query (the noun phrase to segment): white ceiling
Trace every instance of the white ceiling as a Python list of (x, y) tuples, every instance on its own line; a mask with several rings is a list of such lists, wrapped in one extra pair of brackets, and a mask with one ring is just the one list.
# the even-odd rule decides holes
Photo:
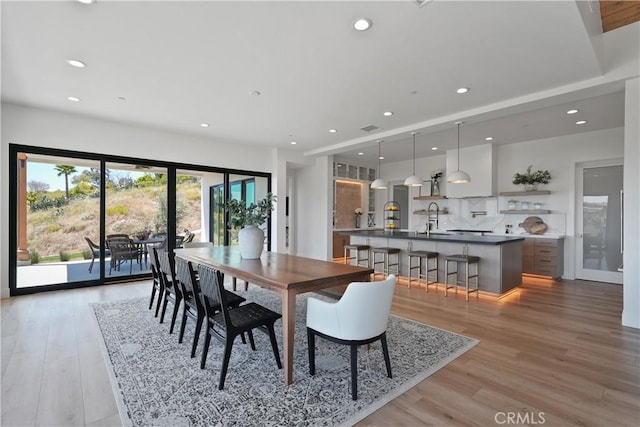
[[(208, 137), (214, 140), (288, 148), (306, 153), (341, 153), (341, 157), (376, 161), (378, 137), (397, 144), (385, 153), (385, 161), (411, 158), (410, 130), (418, 129), (418, 156), (437, 154), (430, 147), (455, 148), (455, 120), (458, 113), (467, 121), (461, 128), (462, 146), (484, 143), (485, 136), (493, 136), (495, 143), (512, 143), (623, 125), (624, 106), (622, 86), (615, 85), (515, 107), (486, 109), (490, 106), (602, 75), (601, 66), (584, 22), (599, 17), (597, 2), (590, 2), (581, 11), (574, 1), (432, 1), (420, 8), (414, 0), (378, 1), (302, 1), (220, 2), (216, 1), (132, 2), (102, 0), (88, 6), (77, 2), (2, 2), (2, 101), (111, 119)], [(360, 16), (374, 21), (370, 31), (355, 32), (351, 23)], [(65, 61), (73, 57), (89, 64), (84, 70), (70, 67)], [(570, 117), (565, 114), (567, 108), (579, 108), (581, 113)], [(368, 133), (360, 129), (371, 124), (381, 129)], [(470, 87), (466, 95), (455, 94), (457, 87)], [(580, 117), (589, 121), (585, 126), (574, 125)], [(80, 97), (81, 102), (69, 102), (67, 96)], [(394, 111), (393, 117), (383, 117), (383, 111)], [(461, 114), (481, 110), (484, 114)]]

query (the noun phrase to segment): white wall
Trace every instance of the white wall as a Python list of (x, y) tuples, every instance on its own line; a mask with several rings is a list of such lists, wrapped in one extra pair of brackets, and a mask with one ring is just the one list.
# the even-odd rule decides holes
[[(146, 159), (153, 159), (191, 164), (222, 167), (264, 172), (272, 172), (272, 165), (267, 160), (271, 152), (270, 148), (247, 146), (190, 135), (181, 134), (58, 112), (3, 103), (1, 113), (2, 121), (0, 155), (0, 206), (0, 235), (5, 236), (9, 235), (8, 214), (9, 183), (8, 176), (8, 145), (12, 143), (26, 145), (123, 156)], [(8, 297), (8, 239), (3, 237), (0, 241), (0, 297)]]
[(622, 325), (631, 327), (640, 328), (640, 199), (640, 83), (640, 79), (636, 78), (626, 83), (625, 99), (625, 112), (624, 155), (625, 159), (624, 176), (624, 251), (623, 258), (624, 268), (623, 279), (624, 295), (622, 319)]
[(330, 260), (332, 256), (332, 218), (331, 214), (332, 204), (330, 198), (332, 193), (331, 186), (333, 180), (332, 173), (332, 156), (327, 156), (316, 158), (313, 165), (293, 170), (296, 182), (294, 205), (294, 220), (296, 228), (293, 245), (295, 255), (324, 260)]

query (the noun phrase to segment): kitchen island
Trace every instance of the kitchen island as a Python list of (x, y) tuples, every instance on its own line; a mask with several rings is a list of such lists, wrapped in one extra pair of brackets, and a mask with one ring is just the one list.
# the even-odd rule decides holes
[(424, 233), (418, 233), (409, 231), (360, 230), (362, 231), (343, 231), (339, 233), (350, 236), (350, 244), (366, 244), (372, 247), (391, 247), (401, 249), (400, 260), (400, 275), (407, 277), (408, 265), (407, 251), (420, 250), (439, 252), (439, 271), (438, 282), (445, 283), (445, 255), (462, 254), (466, 246), (468, 254), (480, 257), (479, 274), (479, 287), (481, 292), (499, 295), (507, 293), (522, 283), (522, 245), (525, 238), (514, 236), (480, 235), (460, 234), (433, 232), (428, 236)]

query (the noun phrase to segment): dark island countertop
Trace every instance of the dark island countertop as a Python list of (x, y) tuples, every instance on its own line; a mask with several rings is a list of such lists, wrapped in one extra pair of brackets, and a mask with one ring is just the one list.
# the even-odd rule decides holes
[(428, 241), (435, 241), (457, 243), (462, 243), (486, 245), (499, 245), (521, 241), (524, 241), (524, 237), (512, 236), (490, 235), (478, 235), (460, 234), (432, 232), (428, 238), (425, 232), (419, 233), (411, 231), (399, 231), (369, 230), (352, 230), (348, 231), (341, 231), (340, 234), (352, 236), (369, 237), (377, 237), (395, 239), (402, 239)]

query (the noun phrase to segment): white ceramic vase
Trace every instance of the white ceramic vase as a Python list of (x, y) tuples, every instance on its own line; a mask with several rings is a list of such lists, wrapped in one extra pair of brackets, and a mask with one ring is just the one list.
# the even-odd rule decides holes
[(254, 225), (247, 225), (239, 231), (238, 238), (240, 251), (242, 259), (256, 259), (260, 258), (264, 244), (264, 234), (263, 230)]

